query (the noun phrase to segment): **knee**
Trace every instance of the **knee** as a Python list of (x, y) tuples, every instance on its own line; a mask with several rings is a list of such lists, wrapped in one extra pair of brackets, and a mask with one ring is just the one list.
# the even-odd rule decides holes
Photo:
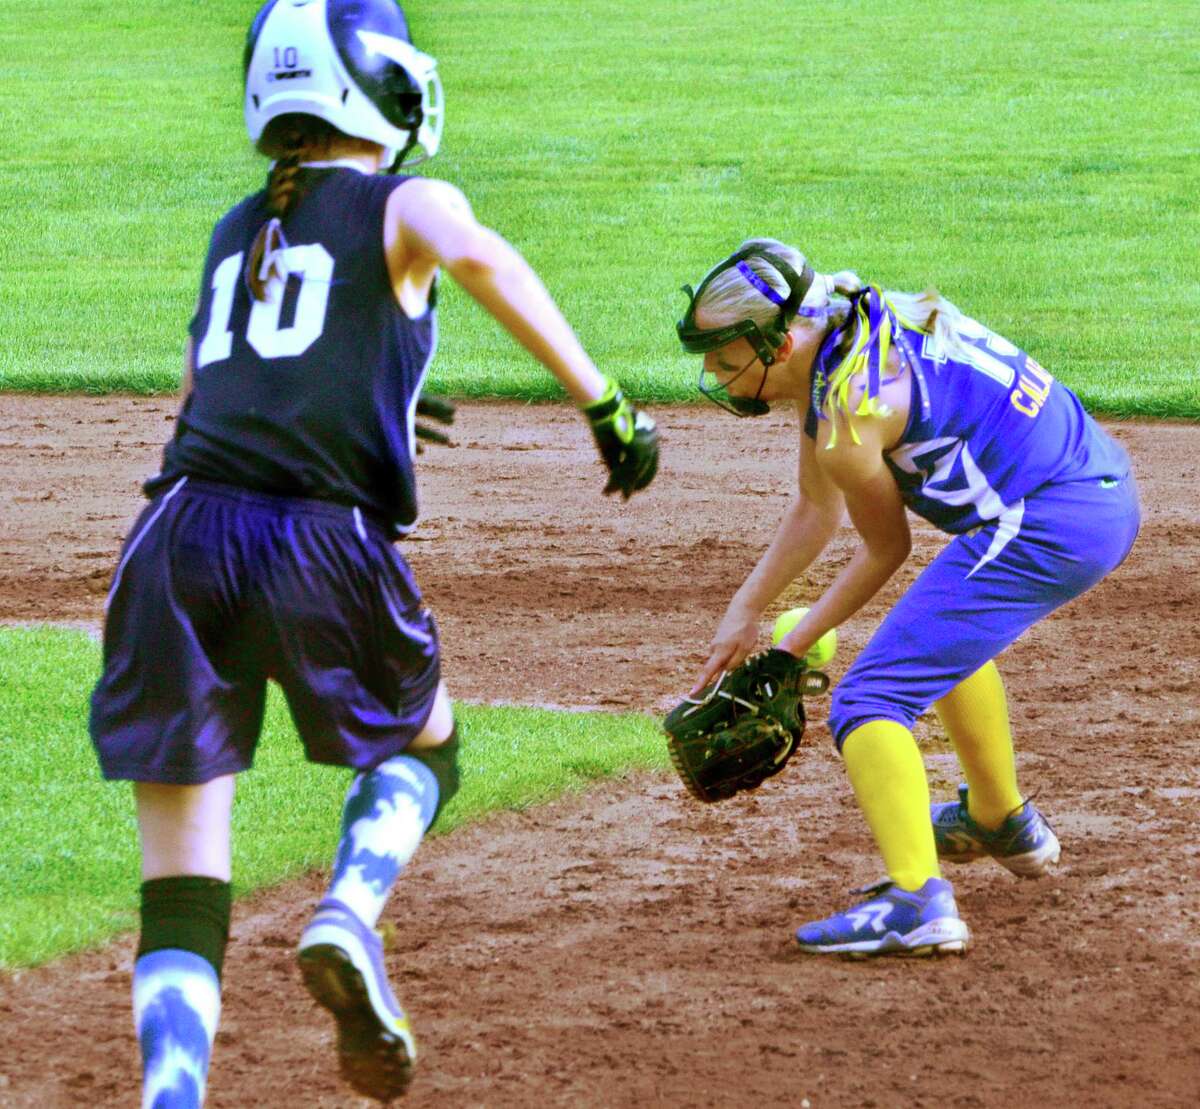
[(834, 689), (831, 699), (828, 721), (828, 726), (833, 737), (836, 747), (840, 753), (845, 738), (859, 712), (860, 696), (856, 691), (850, 688), (847, 682), (843, 681)]
[(841, 751), (848, 736), (861, 725), (873, 720), (891, 720), (911, 730), (917, 714), (908, 707), (865, 686), (859, 686), (843, 682), (833, 693), (828, 722), (837, 750)]
[(415, 750), (447, 743), (453, 738), (456, 726), (452, 704), (444, 682), (440, 682), (436, 690), (428, 716), (422, 729), (413, 741), (409, 748), (410, 753)]
[(459, 791), (461, 780), (460, 769), (458, 763), (460, 750), (459, 729), (456, 721), (452, 727), (448, 738), (443, 742), (435, 746), (409, 747), (405, 754), (421, 763), (430, 771), (437, 782), (438, 792), (438, 802), (430, 822), (435, 819), (445, 805)]

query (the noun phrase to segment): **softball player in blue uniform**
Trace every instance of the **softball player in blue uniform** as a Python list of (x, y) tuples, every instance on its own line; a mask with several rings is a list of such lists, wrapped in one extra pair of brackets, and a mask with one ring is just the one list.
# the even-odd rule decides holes
[(245, 51), (245, 116), (251, 139), (273, 162), (267, 186), (228, 211), (213, 231), (187, 353), (184, 401), (160, 474), (145, 486), (150, 500), (124, 545), (108, 597), (103, 672), (92, 697), (91, 734), (106, 778), (134, 780), (143, 854), (142, 925), (133, 985), (135, 1019), (143, 1057), (143, 1104), (158, 1109), (201, 1104), (220, 1007), (220, 978), (230, 919), (230, 817), (235, 775), (252, 764), (269, 677), (281, 685), (309, 759), (358, 771), (347, 796), (331, 885), (299, 941), (299, 963), (309, 992), (336, 1018), (341, 1071), (358, 1092), (384, 1100), (405, 1090), (417, 1055), (411, 1031), (386, 979), (375, 925), (394, 882), (458, 783), (456, 731), (439, 664), (437, 631), (404, 559), (391, 542), (416, 524), (415, 418), (423, 381), (436, 346), (435, 278), (443, 268), (555, 374), (586, 415), (611, 476), (606, 490), (630, 495), (654, 477), (657, 431), (593, 365), (537, 278), (514, 248), (475, 220), (461, 192), (438, 180), (376, 174), (439, 147), (442, 99), (434, 61), (411, 46), (403, 14), (393, 0), (271, 0), (255, 17)]
[[(850, 910), (801, 926), (796, 936), (803, 951), (857, 956), (964, 951), (969, 936), (938, 863), (992, 856), (1017, 875), (1035, 878), (1060, 857), (1058, 840), (1040, 813), (1018, 790), (1004, 689), (994, 659), (1030, 625), (1100, 581), (1125, 558), (1138, 532), (1139, 507), (1127, 455), (1086, 413), (1075, 396), (1028, 355), (936, 295), (885, 292), (848, 273), (816, 274), (800, 252), (774, 239), (750, 240), (706, 275), (677, 329), (685, 350), (704, 355), (699, 388), (736, 415), (761, 415), (773, 401), (794, 401), (801, 429), (799, 488), (770, 545), (728, 605), (695, 688), (699, 689), (753, 650), (765, 608), (820, 555), (846, 512), (862, 540), (852, 559), (779, 646), (801, 656), (825, 633), (857, 612), (905, 561), (912, 547), (906, 509), (918, 514), (954, 537), (895, 605), (834, 692), (829, 722), (855, 792), (883, 857), (888, 877)], [(912, 723), (933, 705), (954, 745), (966, 779), (957, 802), (932, 806)]]

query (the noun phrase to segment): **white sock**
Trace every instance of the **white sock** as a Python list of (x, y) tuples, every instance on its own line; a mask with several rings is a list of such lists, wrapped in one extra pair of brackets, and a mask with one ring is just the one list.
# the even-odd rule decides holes
[(133, 978), (133, 1003), (135, 1027), (141, 1047), (143, 1063), (143, 1109), (196, 1109), (203, 1104), (210, 1056), (220, 1014), (220, 984), (214, 967), (200, 955), (181, 949), (166, 949), (149, 952), (136, 961)]
[(332, 882), (326, 896), (343, 903), (368, 926), (373, 928), (400, 872), (412, 858), (436, 812), (439, 789), (435, 775), (422, 761), (402, 754), (386, 761), (374, 770), (355, 779), (348, 792), (342, 819), (342, 838), (335, 858)]

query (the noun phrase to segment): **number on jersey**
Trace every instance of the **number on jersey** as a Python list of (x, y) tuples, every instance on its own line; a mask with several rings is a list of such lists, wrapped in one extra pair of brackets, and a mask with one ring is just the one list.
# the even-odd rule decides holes
[[(300, 282), (292, 323), (281, 327), (284, 296), (277, 295), (253, 302), (246, 328), (246, 341), (264, 359), (295, 357), (304, 353), (323, 333), (334, 269), (334, 259), (320, 243), (289, 246), (279, 253), (287, 272)], [(227, 359), (231, 355), (233, 336), (230, 326), (235, 291), (242, 274), (244, 252), (223, 259), (213, 272), (211, 310), (208, 328), (197, 350), (196, 368)]]

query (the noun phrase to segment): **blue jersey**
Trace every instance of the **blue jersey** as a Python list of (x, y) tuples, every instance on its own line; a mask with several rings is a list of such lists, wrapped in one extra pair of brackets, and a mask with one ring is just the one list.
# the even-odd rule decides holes
[[(1073, 392), (1052, 377), (1032, 357), (968, 317), (957, 320), (964, 353), (949, 354), (937, 336), (906, 327), (893, 317), (893, 341), (913, 380), (908, 423), (899, 443), (884, 455), (908, 508), (945, 532), (959, 534), (1018, 512), (1025, 497), (1040, 487), (1079, 481), (1121, 480), (1131, 469), (1125, 452), (1088, 415)], [(805, 431), (816, 437), (817, 417), (825, 400), (821, 387), (826, 375), (814, 372), (814, 389)]]
[(185, 475), (281, 496), (314, 498), (358, 507), (403, 534), (418, 516), (414, 468), (416, 402), (437, 342), (433, 295), (426, 313), (413, 321), (397, 305), (383, 248), (384, 209), (391, 194), (407, 178), (369, 175), (350, 168), (302, 169), (303, 196), (281, 223), (287, 245), (278, 252), (288, 279), (271, 281), (273, 295), (260, 303), (251, 296), (243, 274), (253, 241), (269, 217), (265, 190), (245, 199), (221, 219), (212, 234), (197, 311), (189, 330), (194, 344), (194, 386), (164, 453), (162, 473), (145, 484), (151, 496)]

